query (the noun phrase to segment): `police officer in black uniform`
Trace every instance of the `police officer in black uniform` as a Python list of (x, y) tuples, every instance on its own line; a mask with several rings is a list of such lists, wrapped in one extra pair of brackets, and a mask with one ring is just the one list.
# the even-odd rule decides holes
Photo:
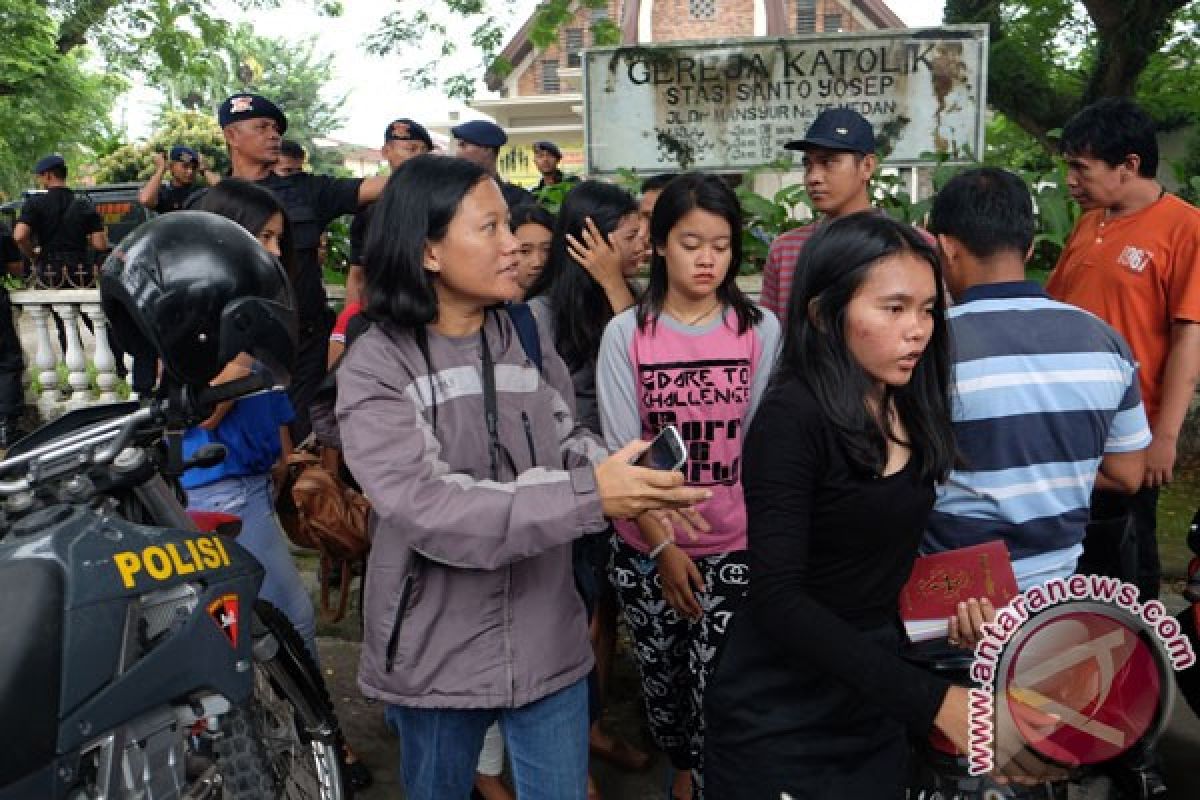
[(534, 188), (534, 193), (548, 186), (565, 183), (574, 183), (579, 181), (578, 176), (566, 176), (558, 166), (562, 158), (561, 150), (554, 141), (540, 140), (533, 143), (534, 162), (541, 176), (541, 180)]
[(507, 136), (503, 129), (491, 122), (483, 120), (472, 120), (451, 128), (451, 133), (456, 141), (456, 156), (472, 161), (489, 172), (496, 180), (510, 209), (522, 204), (532, 203), (536, 200), (528, 190), (502, 180), (499, 176), (497, 166), (499, 150), (507, 141)]
[[(182, 145), (174, 145), (167, 156), (156, 152), (154, 156), (155, 170), (151, 177), (139, 191), (138, 198), (142, 205), (161, 214), (182, 209), (186, 206), (189, 199), (200, 187), (195, 180), (198, 173), (210, 174), (204, 168), (203, 161), (199, 154), (192, 148)], [(164, 184), (163, 180), (165, 172), (169, 170), (171, 177), (170, 181)]]
[(276, 193), (289, 214), (295, 254), (293, 281), (299, 320), (299, 345), (289, 393), (296, 416), (291, 428), (295, 441), (301, 441), (310, 433), (309, 406), (325, 375), (328, 339), (335, 317), (327, 302), (317, 252), (322, 232), (338, 216), (355, 213), (360, 207), (377, 200), (386, 182), (386, 177), (344, 178), (301, 172), (286, 176), (278, 176), (271, 170), (279, 158), (282, 135), (287, 130), (287, 118), (275, 104), (261, 95), (242, 93), (227, 98), (220, 106), (217, 117), (231, 155), (232, 176), (255, 181)]
[(41, 284), (49, 289), (73, 285), (85, 285), (91, 282), (92, 265), (88, 257), (89, 245), (98, 264), (108, 252), (108, 243), (103, 220), (90, 201), (75, 194), (66, 184), (67, 170), (64, 159), (59, 155), (49, 155), (36, 163), (34, 173), (44, 193), (31, 195), (24, 202), (14, 230), (14, 239), (22, 252), (34, 265), (34, 272)]
[[(0, 449), (6, 449), (20, 437), (19, 422), (24, 405), (22, 378), (24, 364), (20, 343), (15, 327), (7, 289), (0, 282)], [(6, 224), (0, 221), (0, 267), (10, 275), (20, 277), (23, 273), (22, 256)]]
[[(431, 152), (433, 148), (433, 141), (426, 128), (412, 119), (399, 118), (390, 122), (385, 130), (384, 144), (381, 151), (393, 172), (413, 157)], [(369, 206), (359, 211), (355, 216), (349, 232), (351, 252), (349, 269), (346, 284), (346, 305), (360, 302), (365, 280), (363, 271), (365, 243), (372, 211)]]

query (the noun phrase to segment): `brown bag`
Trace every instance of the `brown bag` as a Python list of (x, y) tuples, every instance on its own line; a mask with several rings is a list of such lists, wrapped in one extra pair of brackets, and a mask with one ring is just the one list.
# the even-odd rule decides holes
[[(321, 560), (320, 577), (322, 611), (335, 622), (341, 620), (345, 614), (352, 574), (365, 558), (370, 548), (367, 525), (370, 508), (367, 500), (361, 493), (346, 485), (338, 476), (338, 452), (331, 448), (321, 448), (320, 455), (300, 449), (288, 456), (288, 476), (280, 495), (278, 511), (281, 522), (290, 539), (299, 546), (319, 551)], [(341, 584), (336, 611), (330, 607), (328, 578), (336, 564), (341, 564)]]

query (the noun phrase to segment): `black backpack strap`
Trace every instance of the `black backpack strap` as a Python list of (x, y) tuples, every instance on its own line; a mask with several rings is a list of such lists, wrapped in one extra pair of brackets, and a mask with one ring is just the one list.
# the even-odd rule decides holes
[(526, 355), (534, 364), (539, 372), (542, 371), (543, 363), (539, 334), (536, 320), (528, 304), (524, 303), (512, 303), (504, 306), (512, 322), (521, 345)]

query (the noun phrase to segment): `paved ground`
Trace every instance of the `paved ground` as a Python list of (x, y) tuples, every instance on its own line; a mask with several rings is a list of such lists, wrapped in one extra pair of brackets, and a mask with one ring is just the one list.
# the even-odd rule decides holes
[[(323, 668), (349, 740), (374, 773), (376, 785), (358, 796), (362, 800), (393, 800), (404, 797), (397, 783), (398, 741), (383, 724), (381, 707), (362, 698), (355, 683), (358, 656), (357, 621), (348, 620), (337, 626), (322, 626), (320, 640)], [(1200, 721), (1179, 697), (1160, 747), (1171, 800), (1195, 800), (1200, 797)], [(642, 722), (633, 667), (627, 658), (619, 657), (614, 677), (606, 725), (630, 740), (648, 747), (648, 738)], [(593, 772), (605, 800), (660, 800), (663, 796), (664, 757), (658, 755), (653, 765), (644, 773), (631, 775), (594, 760)], [(1165, 599), (1173, 611), (1182, 607), (1182, 599), (1172, 590)]]

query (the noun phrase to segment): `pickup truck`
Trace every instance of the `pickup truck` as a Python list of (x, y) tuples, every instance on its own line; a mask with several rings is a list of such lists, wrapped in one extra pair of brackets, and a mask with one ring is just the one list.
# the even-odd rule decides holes
[[(115, 245), (127, 234), (150, 217), (152, 213), (138, 202), (137, 195), (142, 184), (137, 182), (126, 182), (87, 187), (73, 187), (77, 196), (89, 198), (104, 221), (110, 245)], [(20, 199), (0, 204), (0, 216), (12, 231), (25, 199), (44, 190), (26, 190)]]

